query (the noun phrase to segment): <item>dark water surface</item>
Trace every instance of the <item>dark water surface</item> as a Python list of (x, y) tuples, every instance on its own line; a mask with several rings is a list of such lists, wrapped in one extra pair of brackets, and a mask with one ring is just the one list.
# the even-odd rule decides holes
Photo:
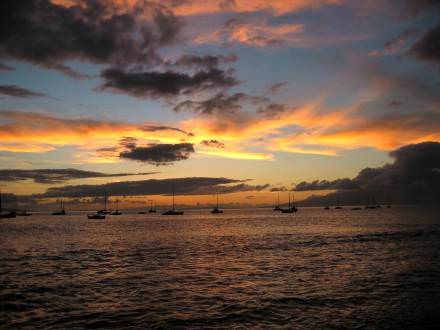
[(158, 215), (124, 215), (103, 220), (87, 220), (84, 213), (62, 217), (42, 215), (13, 219), (0, 219), (0, 328), (52, 329), (75, 328), (198, 328), (379, 329), (435, 329), (440, 322), (440, 209), (402, 208), (390, 209), (352, 211), (347, 209), (340, 210), (302, 209), (297, 215), (281, 214), (266, 210), (228, 210), (222, 215), (213, 216), (201, 211), (189, 211), (182, 217), (165, 217)]

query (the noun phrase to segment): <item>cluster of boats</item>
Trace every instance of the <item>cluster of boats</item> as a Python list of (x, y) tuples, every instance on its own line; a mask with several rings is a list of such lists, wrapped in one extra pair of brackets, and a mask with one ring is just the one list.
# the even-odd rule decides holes
[[(107, 215), (122, 215), (122, 213), (119, 209), (119, 200), (115, 199), (116, 207), (114, 211), (107, 209), (108, 201), (108, 194), (104, 194), (104, 207), (96, 212), (87, 214), (87, 218), (89, 219), (104, 220)], [(18, 212), (12, 211), (3, 212), (1, 206), (1, 191), (0, 193), (0, 218), (14, 218), (18, 216), (27, 216), (33, 214), (27, 211)], [(175, 201), (174, 186), (173, 189), (173, 204), (172, 209), (162, 213), (162, 215), (183, 215), (185, 211), (176, 210), (175, 205)], [(51, 213), (53, 215), (61, 216), (63, 215), (68, 215), (64, 206), (64, 202), (62, 199), (59, 201), (60, 205), (60, 209)], [(217, 196), (217, 204), (211, 211), (212, 214), (219, 214), (224, 212), (219, 208), (218, 201), (218, 193)], [(149, 200), (150, 204), (150, 208), (147, 213), (156, 213), (157, 211), (153, 200)], [(138, 214), (146, 214), (148, 211), (139, 211)]]

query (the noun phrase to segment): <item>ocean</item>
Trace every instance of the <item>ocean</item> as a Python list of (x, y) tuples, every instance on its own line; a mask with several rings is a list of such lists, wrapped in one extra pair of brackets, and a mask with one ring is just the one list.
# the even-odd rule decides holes
[(0, 328), (9, 329), (146, 329), (246, 329), (250, 328), (323, 329), (437, 329), (440, 319), (440, 208), (399, 207), (354, 211), (347, 207), (341, 210), (325, 210), (321, 208), (301, 208), (297, 214), (281, 214), (268, 209), (225, 210), (225, 214), (211, 215), (208, 210), (189, 210), (182, 216), (165, 217), (158, 214), (108, 216), (107, 220), (88, 220), (84, 212), (60, 217), (37, 213), (29, 217), (0, 220)]

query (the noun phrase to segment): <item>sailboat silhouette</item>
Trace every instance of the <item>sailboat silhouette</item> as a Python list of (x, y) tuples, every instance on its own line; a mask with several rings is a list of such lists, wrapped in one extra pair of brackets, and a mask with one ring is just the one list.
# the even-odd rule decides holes
[(219, 214), (223, 213), (223, 211), (219, 209), (218, 198), (218, 193), (217, 195), (217, 200), (216, 207), (211, 210), (211, 213), (214, 214)]
[(161, 214), (164, 215), (183, 215), (184, 213), (183, 211), (179, 211), (175, 210), (175, 198), (174, 183), (172, 186), (172, 209)]

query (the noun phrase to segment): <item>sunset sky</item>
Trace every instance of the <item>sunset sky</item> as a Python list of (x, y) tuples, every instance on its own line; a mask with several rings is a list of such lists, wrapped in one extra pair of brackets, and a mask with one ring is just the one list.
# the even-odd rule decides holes
[[(209, 0), (164, 0), (160, 1), (110, 0), (2, 0), (0, 4), (2, 15), (0, 43), (0, 185), (4, 192), (18, 194), (45, 194), (54, 198), (63, 186), (81, 193), (63, 194), (67, 197), (100, 196), (103, 190), (90, 188), (113, 182), (125, 187), (106, 186), (111, 194), (142, 195), (145, 180), (149, 180), (144, 194), (167, 195), (171, 182), (175, 182), (183, 203), (210, 202), (215, 192), (225, 193), (223, 202), (273, 203), (274, 191), (290, 189), (304, 181), (353, 178), (365, 167), (380, 167), (393, 161), (391, 152), (406, 145), (429, 141), (440, 142), (440, 20), (439, 1), (431, 0)], [(298, 199), (329, 190), (297, 192)], [(132, 181), (141, 185), (135, 189), (129, 185)], [(89, 185), (87, 192), (79, 185)]]

